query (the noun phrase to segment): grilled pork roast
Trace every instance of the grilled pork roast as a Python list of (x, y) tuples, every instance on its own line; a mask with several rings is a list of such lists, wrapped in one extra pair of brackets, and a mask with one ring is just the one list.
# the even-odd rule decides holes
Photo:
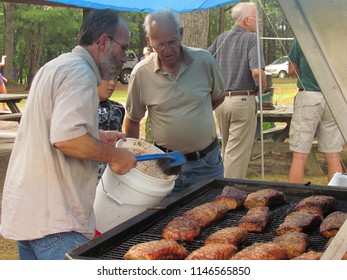
[(215, 202), (208, 202), (210, 203), (205, 203), (194, 208), (184, 213), (184, 216), (188, 217), (193, 220), (194, 220), (198, 223), (201, 228), (203, 228), (207, 226), (211, 223), (217, 220), (218, 220), (224, 216), (228, 210), (228, 209), (224, 204), (220, 204)]
[(217, 196), (215, 200), (215, 202), (225, 204), (228, 208), (228, 210), (234, 210), (242, 206), (247, 196), (248, 195), (246, 191), (240, 190), (236, 188), (229, 186), (225, 186), (222, 191), (221, 195)]
[(335, 236), (337, 232), (343, 224), (347, 218), (347, 213), (341, 212), (342, 211), (337, 211), (328, 215), (322, 222), (320, 226), (320, 234), (328, 238)]
[(238, 252), (233, 256), (232, 255), (231, 260), (282, 260), (287, 259), (287, 256), (284, 250), (277, 244), (273, 242), (264, 243), (258, 242), (250, 246), (246, 247), (242, 250)]
[(309, 237), (307, 234), (300, 232), (290, 232), (290, 231), (282, 235), (278, 236), (273, 239), (273, 242), (277, 244), (285, 251), (288, 258), (289, 259), (291, 259), (297, 257), (302, 254), (305, 253), (308, 247), (309, 243)]
[(313, 250), (310, 251), (302, 254), (297, 257), (296, 257), (291, 260), (320, 260), (320, 259), (323, 254), (322, 252), (317, 252)]
[(191, 241), (195, 238), (200, 234), (200, 227), (197, 221), (193, 220), (190, 218), (186, 216), (180, 216), (175, 218), (170, 222), (165, 227), (162, 232), (162, 237), (165, 239), (169, 239), (179, 241)]
[(336, 200), (334, 197), (330, 196), (317, 195), (313, 195), (303, 199), (298, 203), (294, 209), (294, 211), (299, 211), (317, 214), (321, 216), (322, 218), (324, 217), (328, 214), (336, 210)]
[(218, 243), (221, 244), (230, 244), (235, 246), (239, 246), (241, 244), (246, 240), (248, 236), (248, 232), (246, 229), (238, 227), (226, 227), (215, 232), (208, 236), (204, 243), (205, 243), (205, 245)]
[(137, 244), (131, 247), (128, 251), (124, 256), (124, 260), (177, 260), (184, 259), (188, 256), (188, 252), (185, 247), (184, 247), (173, 240), (167, 240), (163, 239), (161, 240), (156, 240)]
[(320, 224), (322, 220), (322, 218), (320, 215), (311, 213), (303, 212), (292, 212), (286, 216), (284, 222), (281, 224), (279, 226), (276, 230), (276, 235), (281, 235), (289, 231), (303, 232), (308, 230), (315, 226)]
[(248, 209), (256, 207), (263, 207), (267, 206), (271, 208), (272, 207), (282, 205), (286, 203), (287, 203), (287, 201), (284, 193), (273, 189), (263, 189), (248, 194), (244, 202), (244, 206)]
[(249, 209), (247, 213), (240, 219), (238, 223), (238, 227), (244, 228), (248, 230), (250, 232), (255, 232), (259, 233), (263, 232), (264, 229), (268, 223), (270, 219), (270, 212), (269, 207), (255, 207), (250, 209)]
[(216, 243), (214, 244), (210, 244), (203, 246), (196, 250), (192, 252), (187, 256), (186, 260), (227, 260), (236, 253), (237, 249), (237, 247), (231, 244), (220, 244)]

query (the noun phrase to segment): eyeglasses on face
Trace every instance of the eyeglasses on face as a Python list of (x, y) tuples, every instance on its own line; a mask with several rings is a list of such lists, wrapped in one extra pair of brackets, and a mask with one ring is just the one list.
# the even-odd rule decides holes
[(164, 50), (165, 47), (174, 48), (180, 45), (181, 38), (175, 38), (167, 42), (153, 43), (151, 41), (151, 46), (156, 50), (160, 51)]
[(126, 54), (129, 49), (128, 45), (124, 45), (120, 43), (114, 39), (112, 38), (114, 37), (108, 36), (109, 39), (113, 42), (117, 43), (121, 48), (124, 54)]

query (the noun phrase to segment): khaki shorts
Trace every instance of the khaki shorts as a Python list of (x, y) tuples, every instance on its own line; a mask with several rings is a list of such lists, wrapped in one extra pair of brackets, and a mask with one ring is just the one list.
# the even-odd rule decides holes
[(342, 135), (329, 109), (321, 92), (305, 91), (299, 91), (294, 100), (294, 110), (290, 128), (289, 137), (290, 150), (295, 152), (304, 153), (309, 153), (312, 146), (312, 141), (316, 138), (318, 142), (318, 151), (325, 153), (334, 153), (341, 152), (343, 148), (344, 142)]

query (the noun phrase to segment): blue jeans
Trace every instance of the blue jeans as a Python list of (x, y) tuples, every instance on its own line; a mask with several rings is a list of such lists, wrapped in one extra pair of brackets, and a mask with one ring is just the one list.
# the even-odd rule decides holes
[(17, 241), (19, 259), (24, 260), (64, 260), (65, 254), (70, 251), (88, 241), (90, 240), (83, 235), (79, 233), (75, 232), (66, 232), (62, 233), (58, 233), (49, 235), (39, 239), (27, 241)]
[(178, 192), (199, 181), (203, 179), (213, 178), (218, 177), (223, 177), (224, 171), (224, 167), (221, 156), (221, 152), (219, 146), (217, 146), (210, 152), (204, 157), (196, 161), (189, 161), (184, 165), (183, 165), (178, 177), (175, 182), (174, 188), (172, 192)]

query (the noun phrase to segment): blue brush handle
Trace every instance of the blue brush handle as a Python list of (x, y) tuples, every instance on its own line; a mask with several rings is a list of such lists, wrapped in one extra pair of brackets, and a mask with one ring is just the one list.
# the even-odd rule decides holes
[(171, 157), (166, 154), (145, 154), (147, 155), (142, 155), (136, 156), (136, 160), (139, 161), (155, 160), (158, 159), (167, 158)]

